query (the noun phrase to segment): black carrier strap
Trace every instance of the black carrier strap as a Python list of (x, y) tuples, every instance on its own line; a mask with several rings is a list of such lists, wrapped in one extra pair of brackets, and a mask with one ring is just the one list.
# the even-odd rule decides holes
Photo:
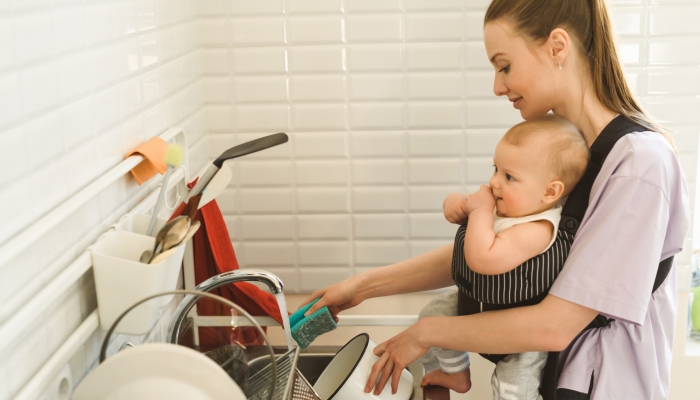
[[(648, 129), (620, 115), (613, 119), (595, 140), (590, 149), (590, 157), (589, 162), (582, 178), (569, 196), (563, 209), (559, 229), (575, 235), (588, 207), (590, 194), (593, 184), (607, 156), (619, 139), (629, 133), (647, 131)], [(550, 352), (544, 371), (540, 390), (543, 400), (557, 400), (557, 387), (559, 376), (565, 360), (561, 359), (559, 352)], [(666, 278), (673, 263), (673, 256), (661, 261), (658, 267), (652, 293), (656, 291)], [(605, 327), (613, 321), (602, 315), (598, 315), (580, 334), (590, 329)], [(594, 384), (591, 380), (591, 389)]]

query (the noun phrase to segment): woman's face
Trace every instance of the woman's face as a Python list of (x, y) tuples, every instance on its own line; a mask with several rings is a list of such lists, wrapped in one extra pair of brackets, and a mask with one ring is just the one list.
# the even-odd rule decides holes
[(546, 47), (526, 42), (525, 38), (515, 32), (511, 24), (500, 20), (487, 23), (484, 28), (484, 41), (488, 57), (495, 69), (494, 92), (497, 96), (506, 96), (520, 112), (523, 119), (527, 120), (541, 116), (553, 109), (555, 105), (553, 71), (559, 67), (552, 61), (545, 62), (547, 52)]

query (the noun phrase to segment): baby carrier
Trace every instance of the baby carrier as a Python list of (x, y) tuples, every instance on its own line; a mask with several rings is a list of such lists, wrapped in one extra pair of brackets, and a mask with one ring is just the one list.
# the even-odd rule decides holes
[[(460, 315), (469, 315), (484, 311), (496, 310), (537, 304), (545, 298), (550, 288), (563, 266), (588, 205), (592, 186), (607, 156), (618, 140), (628, 133), (650, 130), (622, 116), (618, 116), (603, 130), (591, 147), (589, 162), (581, 180), (569, 195), (563, 210), (555, 241), (548, 250), (506, 273), (497, 275), (482, 275), (471, 270), (466, 264), (464, 256), (464, 237), (467, 225), (461, 226), (456, 235), (452, 263), (452, 277), (459, 290), (458, 310)], [(576, 398), (576, 393), (563, 389), (557, 390), (558, 378), (565, 360), (561, 358), (559, 352), (550, 352), (544, 371), (540, 392), (544, 400), (557, 400), (557, 394), (560, 398)], [(663, 283), (673, 264), (673, 256), (661, 261), (658, 267), (652, 293)], [(612, 320), (599, 314), (583, 331), (608, 326)], [(495, 363), (508, 356), (503, 354), (481, 354), (486, 358)], [(592, 389), (594, 377), (592, 375), (590, 385)]]

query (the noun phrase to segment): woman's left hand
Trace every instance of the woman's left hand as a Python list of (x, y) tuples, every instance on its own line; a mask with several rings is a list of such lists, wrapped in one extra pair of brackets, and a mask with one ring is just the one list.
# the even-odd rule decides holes
[(422, 355), (430, 348), (422, 339), (426, 337), (423, 333), (426, 327), (425, 321), (431, 318), (424, 318), (401, 333), (375, 347), (374, 354), (380, 358), (373, 366), (365, 387), (365, 392), (369, 393), (374, 386), (374, 394), (379, 395), (384, 388), (390, 377), (392, 377), (391, 386), (393, 395), (397, 392), (399, 382), (403, 369)]

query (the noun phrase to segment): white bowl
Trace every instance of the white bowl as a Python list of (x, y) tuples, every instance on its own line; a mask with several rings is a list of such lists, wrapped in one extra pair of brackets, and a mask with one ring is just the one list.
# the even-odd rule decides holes
[(158, 343), (149, 343), (124, 350), (109, 358), (88, 374), (72, 395), (72, 400), (136, 400), (140, 399), (161, 400), (246, 400), (243, 392), (220, 366), (206, 356), (194, 350), (179, 345)]
[(365, 394), (364, 388), (369, 376), (372, 366), (379, 358), (373, 354), (373, 349), (377, 346), (369, 338), (368, 334), (362, 333), (349, 341), (334, 357), (318, 379), (314, 387), (315, 391), (319, 394), (322, 400), (352, 400), (365, 399), (394, 400), (406, 400), (410, 398), (413, 388), (413, 377), (405, 368), (402, 372), (396, 395), (391, 393), (391, 381), (389, 381), (379, 395), (374, 395), (373, 391)]

